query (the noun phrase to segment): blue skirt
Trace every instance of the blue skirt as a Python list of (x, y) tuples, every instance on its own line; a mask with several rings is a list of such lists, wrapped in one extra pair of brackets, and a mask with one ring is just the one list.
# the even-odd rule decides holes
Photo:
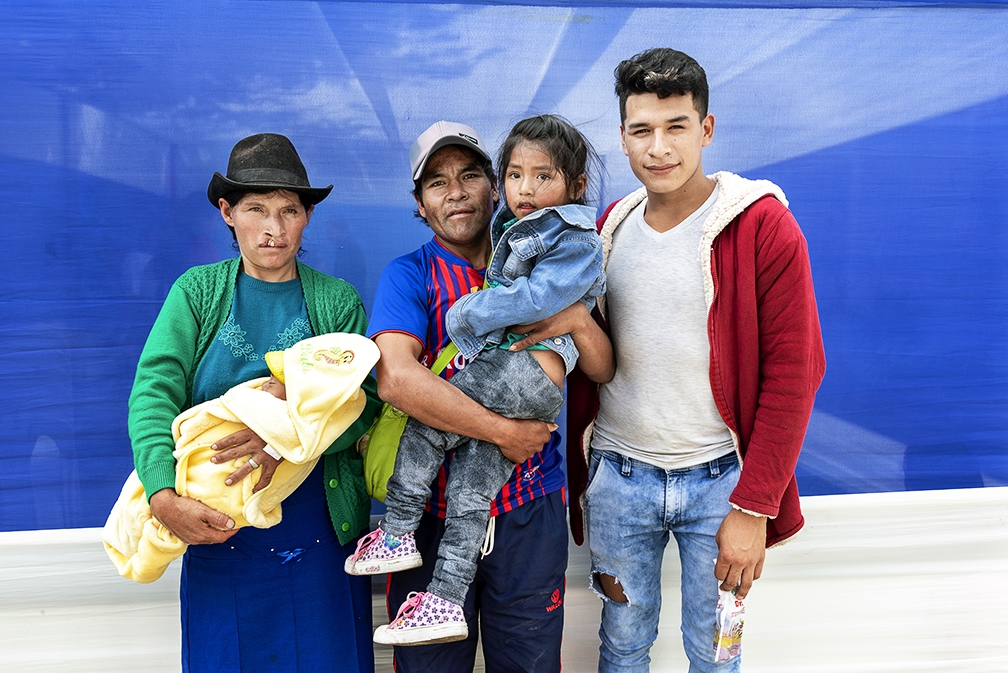
[(354, 552), (356, 542), (341, 546), (332, 526), (324, 493), (322, 461), (300, 487), (282, 503), (282, 522), (269, 529), (244, 528), (223, 544), (190, 546), (183, 559), (180, 594), (182, 637), (182, 670), (187, 673), (222, 672), (321, 672), (374, 673), (370, 577), (349, 577), (342, 568), (347, 554)]

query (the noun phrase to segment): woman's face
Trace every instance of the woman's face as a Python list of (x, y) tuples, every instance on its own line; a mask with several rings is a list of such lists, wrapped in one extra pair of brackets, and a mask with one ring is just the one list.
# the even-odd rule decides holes
[(304, 228), (308, 224), (313, 207), (305, 208), (296, 193), (284, 189), (264, 194), (246, 194), (233, 208), (223, 197), (219, 202), (222, 216), (226, 223), (234, 229), (245, 273), (258, 279), (271, 282), (280, 282), (297, 278), (295, 257), (300, 248)]

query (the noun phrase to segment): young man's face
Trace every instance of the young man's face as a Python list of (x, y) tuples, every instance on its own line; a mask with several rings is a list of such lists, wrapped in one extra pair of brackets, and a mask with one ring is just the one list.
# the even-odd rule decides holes
[(709, 114), (702, 119), (694, 106), (692, 95), (674, 95), (661, 99), (654, 93), (630, 95), (626, 101), (626, 117), (621, 128), (622, 149), (629, 159), (631, 169), (650, 194), (673, 194), (687, 186), (694, 180), (702, 180), (702, 148), (710, 144), (714, 129), (714, 117)]
[(464, 150), (455, 145), (448, 145), (431, 156), (426, 165), (421, 178), (422, 196), (417, 202), (419, 212), (440, 240), (450, 247), (471, 245), (481, 237), (487, 237), (497, 191), (495, 187), (474, 158)]

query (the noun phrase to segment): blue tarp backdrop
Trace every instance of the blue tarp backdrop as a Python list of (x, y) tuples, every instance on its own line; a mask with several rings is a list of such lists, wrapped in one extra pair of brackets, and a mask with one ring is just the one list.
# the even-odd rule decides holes
[(292, 137), (315, 184), (336, 184), (305, 233), (306, 263), (356, 284), (369, 309), (379, 274), (387, 261), (420, 245), (431, 233), (412, 213), (407, 151), (415, 136), (442, 117), (470, 123), (495, 147), (515, 121), (530, 113), (559, 112), (583, 129), (603, 156), (607, 171), (597, 182), (603, 205), (636, 187), (620, 148), (612, 72), (618, 61), (651, 46), (672, 46), (695, 56), (708, 72), (717, 133), (703, 160), (706, 171), (729, 170), (781, 184), (809, 243), (829, 364), (798, 470), (801, 492), (811, 494), (1008, 485), (1008, 8), (1006, 3), (862, 2), (697, 2), (462, 4), (195, 1), (70, 3), (33, 0), (0, 6), (0, 199), (7, 245), (0, 288), (0, 530), (101, 526), (132, 464), (126, 429), (126, 402), (140, 348), (172, 281), (188, 267), (233, 256), (230, 234), (204, 194), (213, 171), (224, 171), (231, 146), (244, 135), (270, 130)]

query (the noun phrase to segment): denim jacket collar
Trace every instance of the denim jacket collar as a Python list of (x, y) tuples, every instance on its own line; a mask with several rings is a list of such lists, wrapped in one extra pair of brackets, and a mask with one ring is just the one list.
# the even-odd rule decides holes
[[(569, 225), (592, 231), (595, 231), (595, 218), (596, 210), (590, 206), (575, 204), (567, 204), (559, 206), (551, 206), (532, 213), (521, 220), (518, 224), (533, 228), (541, 218), (547, 217), (549, 213), (554, 212), (565, 222)], [(516, 217), (507, 205), (506, 201), (502, 200), (491, 221), (491, 247), (496, 248), (505, 231), (504, 226)]]

